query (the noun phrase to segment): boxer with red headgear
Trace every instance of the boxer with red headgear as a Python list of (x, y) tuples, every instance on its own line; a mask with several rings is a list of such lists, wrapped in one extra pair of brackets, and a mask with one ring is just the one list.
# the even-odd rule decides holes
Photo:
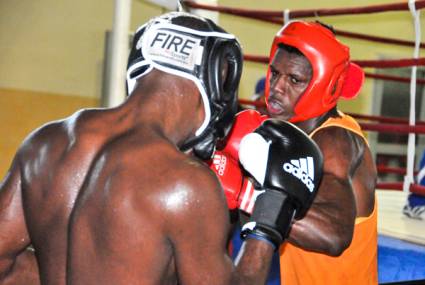
[[(292, 122), (298, 122), (307, 120), (321, 115), (336, 106), (337, 100), (341, 97), (347, 99), (351, 99), (357, 95), (363, 83), (364, 75), (360, 67), (349, 61), (349, 48), (336, 40), (331, 30), (328, 29), (317, 23), (292, 22), (280, 30), (274, 39), (270, 55), (271, 62), (278, 51), (280, 46), (289, 46), (294, 52), (297, 50), (307, 59), (311, 67), (311, 78), (308, 82), (307, 88), (303, 91), (303, 95), (298, 98), (293, 110), (293, 114), (288, 120)], [(284, 111), (280, 106), (278, 100), (273, 100), (274, 97), (270, 98), (270, 82), (274, 79), (273, 74), (273, 64), (268, 70), (265, 90), (270, 114), (277, 114)]]
[(350, 117), (337, 110), (337, 103), (340, 98), (348, 99), (353, 98), (359, 93), (363, 82), (364, 75), (360, 67), (350, 61), (349, 48), (338, 41), (330, 28), (316, 22), (293, 21), (284, 26), (275, 36), (270, 53), (270, 62), (267, 74), (266, 89), (268, 112), (271, 117), (292, 122), (306, 132), (320, 147), (324, 160), (324, 174), (317, 194), (305, 217), (295, 222), (292, 226), (287, 243), (281, 247), (281, 282), (286, 285), (303, 284), (377, 284), (377, 234), (376, 207), (374, 191), (376, 180), (376, 170), (368, 145), (358, 124)]
[[(301, 284), (377, 284), (377, 227), (375, 196), (376, 170), (368, 145), (358, 124), (350, 117), (337, 110), (337, 103), (340, 98), (349, 99), (354, 98), (360, 91), (364, 78), (362, 69), (350, 61), (349, 48), (338, 41), (330, 28), (315, 22), (294, 21), (287, 24), (278, 32), (272, 44), (266, 82), (266, 99), (269, 117), (291, 122), (308, 134), (317, 144), (323, 156), (323, 176), (317, 193), (309, 210), (296, 216), (290, 229), (287, 241), (281, 248), (281, 276), (282, 284), (288, 285)], [(241, 140), (245, 135), (267, 120), (267, 116), (262, 116), (257, 112), (251, 110), (238, 113), (226, 145), (222, 151), (234, 159), (240, 159), (237, 155)], [(241, 183), (238, 179), (238, 183), (224, 183), (229, 207), (236, 207), (245, 212), (251, 212), (245, 205), (253, 203), (257, 196), (250, 183)], [(293, 173), (309, 174), (306, 156), (300, 153), (298, 159), (291, 159), (289, 163), (283, 163), (283, 169)], [(227, 182), (226, 177), (218, 175), (222, 181)], [(232, 188), (234, 184), (239, 185), (237, 189)]]

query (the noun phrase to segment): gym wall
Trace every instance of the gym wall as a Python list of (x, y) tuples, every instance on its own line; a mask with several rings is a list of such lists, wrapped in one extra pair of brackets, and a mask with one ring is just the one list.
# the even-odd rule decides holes
[[(104, 56), (105, 32), (112, 29), (114, 1), (96, 0), (87, 1), (83, 0), (64, 1), (48, 0), (22, 0), (18, 1), (0, 1), (0, 177), (3, 177), (10, 165), (16, 151), (24, 138), (34, 129), (49, 121), (67, 117), (80, 108), (99, 107), (101, 94)], [(161, 8), (143, 1), (133, 0), (131, 29), (135, 30), (140, 24), (165, 11)]]

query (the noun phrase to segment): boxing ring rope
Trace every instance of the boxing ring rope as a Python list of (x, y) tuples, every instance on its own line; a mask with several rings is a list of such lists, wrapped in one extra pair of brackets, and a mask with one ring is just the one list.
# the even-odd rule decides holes
[[(411, 41), (397, 39), (368, 35), (364, 34), (351, 32), (347, 31), (343, 31), (338, 29), (334, 29), (335, 32), (337, 36), (347, 37), (348, 38), (365, 40), (373, 42), (389, 44), (393, 45), (406, 46), (412, 47), (416, 44), (415, 43)], [(425, 48), (425, 43), (421, 43), (420, 46), (421, 48)]]
[[(325, 9), (297, 10), (289, 11), (290, 10), (280, 11), (269, 11), (265, 10), (261, 11), (248, 9), (227, 7), (228, 6), (217, 6), (198, 3), (194, 1), (185, 1), (184, 4), (191, 8), (202, 9), (254, 19), (281, 25), (284, 23), (284, 13), (286, 17), (297, 18), (307, 17), (330, 16), (360, 14), (386, 12), (397, 11), (405, 11), (409, 10), (408, 3), (404, 2), (398, 3), (347, 8)], [(368, 35), (335, 29), (336, 35), (351, 38), (396, 45), (409, 46), (413, 46), (416, 44), (411, 41), (389, 38)], [(415, 2), (416, 10), (425, 8), (425, 0), (419, 0)], [(425, 44), (420, 43), (420, 47), (424, 48)]]
[[(391, 133), (410, 134), (408, 133), (419, 134), (425, 134), (425, 122), (421, 121), (416, 125), (409, 125), (407, 120), (398, 118), (383, 117), (379, 116), (364, 115), (351, 113), (346, 113), (355, 118), (360, 119), (365, 119), (379, 121), (383, 121), (387, 123), (372, 123), (358, 122), (364, 131), (371, 131)], [(243, 99), (239, 99), (239, 103), (243, 105), (249, 105), (257, 107), (264, 107), (265, 104), (262, 102), (257, 102), (249, 100)]]
[[(379, 68), (385, 68), (408, 67), (414, 65), (421, 66), (425, 66), (425, 58), (420, 58), (414, 59), (406, 59), (384, 60), (354, 60), (352, 61), (364, 68), (370, 67)], [(410, 82), (411, 78), (381, 74), (377, 74), (365, 72), (365, 76), (368, 78), (387, 80), (401, 82)], [(257, 63), (268, 63), (268, 56), (253, 55), (247, 54), (244, 56), (244, 60)], [(418, 84), (425, 84), (425, 79), (417, 79), (416, 82)]]
[[(407, 156), (407, 172), (404, 178), (403, 189), (404, 193), (410, 191), (410, 185), (414, 184), (414, 167), (415, 151), (416, 137), (414, 133), (409, 133), (408, 137)], [(415, 45), (413, 55), (414, 60), (419, 58), (419, 47), (421, 36), (420, 19), (420, 15), (418, 10), (416, 9), (415, 0), (408, 0), (408, 6), (410, 11), (412, 15), (414, 27), (415, 35)], [(409, 125), (414, 127), (416, 119), (416, 89), (417, 67), (418, 66), (414, 65), (411, 70), (410, 95), (410, 102)]]
[[(408, 59), (403, 59), (381, 60), (351, 60), (355, 63), (364, 68), (397, 68), (401, 67), (420, 66), (425, 66), (425, 58), (406, 58)], [(252, 55), (246, 54), (244, 56), (244, 60), (259, 63), (263, 63), (267, 64), (269, 60), (268, 56)]]
[(397, 132), (395, 133), (406, 134), (425, 134), (425, 126), (415, 126), (411, 125), (395, 124), (385, 124), (379, 123), (381, 124), (364, 123), (360, 122), (359, 124), (362, 128), (363, 130), (370, 131), (374, 131), (392, 133)]
[[(406, 59), (384, 60), (353, 60), (353, 62), (364, 68), (386, 68), (409, 67), (414, 65), (421, 66), (425, 66), (425, 58), (414, 58), (410, 59)], [(411, 78), (381, 74), (377, 74), (365, 72), (365, 76), (368, 78), (387, 80), (401, 82), (411, 82)], [(256, 55), (244, 54), (244, 60), (257, 63), (262, 63), (267, 64), (269, 60), (267, 56)], [(425, 84), (425, 79), (416, 79), (416, 84)]]
[[(378, 79), (390, 81), (402, 82), (406, 83), (410, 83), (411, 79), (407, 77), (393, 76), (391, 75), (377, 74), (365, 72), (365, 76), (368, 78)], [(416, 82), (416, 84), (425, 84), (425, 79), (417, 79)]]
[[(395, 11), (408, 11), (409, 7), (407, 2), (398, 2), (400, 3), (385, 4), (345, 8), (323, 9), (317, 9), (295, 10), (289, 12), (290, 18), (299, 18), (323, 16), (335, 16), (359, 14), (365, 14), (386, 12)], [(263, 19), (272, 18), (283, 20), (283, 11), (265, 10), (260, 11), (251, 9), (239, 8), (234, 8), (226, 6), (218, 6), (196, 3), (198, 2), (188, 0), (183, 3), (190, 8), (210, 10), (226, 14), (255, 18), (265, 18)], [(415, 2), (415, 9), (417, 10), (425, 8), (425, 0), (419, 0)]]
[(353, 62), (359, 65), (364, 68), (396, 68), (403, 67), (420, 66), (424, 66), (425, 64), (425, 58), (421, 58), (417, 57), (419, 58), (398, 59), (392, 60), (353, 60)]
[[(383, 123), (403, 124), (407, 124), (408, 126), (408, 121), (407, 119), (391, 117), (387, 117), (371, 115), (359, 114), (347, 112), (344, 112), (347, 114), (357, 119), (362, 120), (377, 121)], [(418, 121), (417, 120), (416, 125), (424, 125), (425, 121)]]
[[(408, 121), (407, 119), (391, 117), (387, 117), (371, 115), (359, 114), (347, 112), (344, 112), (356, 119), (363, 120), (376, 121), (384, 123), (395, 124), (403, 124), (408, 125)], [(243, 105), (248, 105), (256, 107), (265, 107), (265, 103), (261, 101), (254, 101), (246, 99), (240, 98), (239, 103)], [(425, 125), (425, 121), (418, 121), (417, 120), (416, 125)], [(417, 133), (421, 133), (421, 130), (417, 130)]]
[[(379, 164), (380, 165), (376, 165), (377, 171), (380, 173), (397, 174), (401, 175), (405, 175), (406, 173), (406, 169), (404, 168), (393, 167), (389, 167), (385, 165)], [(417, 171), (413, 172), (416, 174), (419, 172)]]

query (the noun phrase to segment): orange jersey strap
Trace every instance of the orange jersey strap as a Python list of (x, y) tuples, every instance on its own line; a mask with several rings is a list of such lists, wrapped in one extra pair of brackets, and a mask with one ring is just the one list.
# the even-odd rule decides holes
[(368, 143), (358, 123), (351, 116), (347, 115), (340, 111), (338, 111), (338, 112), (340, 116), (336, 118), (332, 117), (326, 120), (322, 125), (317, 128), (311, 133), (308, 135), (311, 137), (320, 130), (321, 130), (328, 127), (340, 127), (348, 130), (364, 138), (365, 142)]

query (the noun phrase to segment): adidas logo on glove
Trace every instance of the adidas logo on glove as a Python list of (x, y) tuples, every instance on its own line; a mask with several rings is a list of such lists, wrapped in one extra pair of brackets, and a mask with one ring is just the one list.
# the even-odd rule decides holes
[(291, 174), (300, 180), (306, 185), (310, 192), (313, 192), (314, 188), (313, 179), (314, 181), (314, 164), (313, 157), (309, 157), (292, 160), (283, 164), (283, 170), (286, 172)]

